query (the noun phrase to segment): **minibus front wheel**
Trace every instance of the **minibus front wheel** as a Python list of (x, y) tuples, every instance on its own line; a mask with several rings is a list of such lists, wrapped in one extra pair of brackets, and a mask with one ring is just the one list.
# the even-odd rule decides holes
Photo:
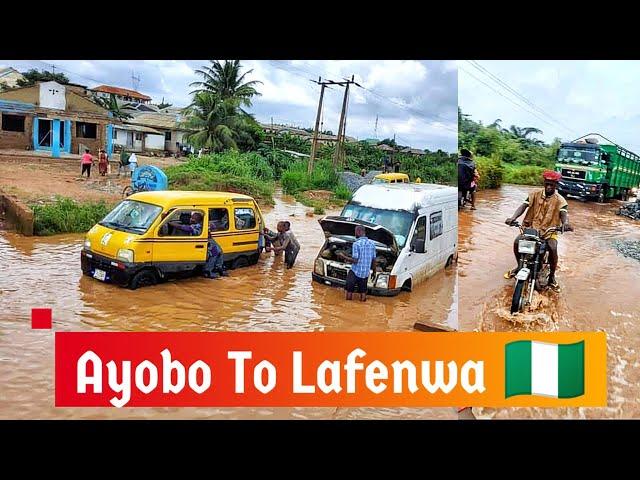
[(143, 269), (134, 275), (129, 283), (128, 288), (134, 290), (140, 287), (156, 285), (158, 281), (158, 277), (155, 272), (151, 269)]

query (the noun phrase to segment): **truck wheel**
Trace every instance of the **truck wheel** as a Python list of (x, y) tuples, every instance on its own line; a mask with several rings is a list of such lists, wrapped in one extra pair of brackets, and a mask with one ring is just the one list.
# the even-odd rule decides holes
[(128, 289), (135, 290), (140, 287), (156, 285), (157, 281), (157, 277), (155, 273), (151, 270), (145, 269), (135, 274), (128, 285)]
[(599, 196), (598, 197), (598, 202), (600, 203), (604, 203), (605, 198), (604, 193), (605, 192), (600, 192)]
[(521, 311), (524, 305), (524, 289), (526, 280), (518, 280), (514, 289), (510, 311), (512, 315)]

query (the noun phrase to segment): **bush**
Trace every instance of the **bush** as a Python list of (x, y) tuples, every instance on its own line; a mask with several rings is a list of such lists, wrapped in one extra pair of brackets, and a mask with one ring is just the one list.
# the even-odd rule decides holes
[(476, 157), (475, 160), (480, 176), (479, 189), (486, 189), (499, 188), (503, 181), (504, 168), (501, 163), (500, 159), (495, 156), (491, 158), (481, 157)]
[(517, 165), (506, 169), (504, 173), (504, 182), (507, 183), (529, 185), (543, 185), (542, 174), (545, 169), (545, 167)]
[(79, 203), (70, 198), (62, 197), (57, 197), (54, 203), (45, 205), (33, 205), (32, 209), (34, 213), (34, 233), (37, 235), (51, 235), (61, 233), (79, 233), (87, 231), (108, 214), (112, 207), (104, 202), (93, 202)]
[(307, 172), (308, 165), (307, 161), (299, 161), (290, 166), (282, 175), (281, 181), (284, 192), (290, 194), (295, 194), (302, 191), (319, 189), (333, 191), (339, 184), (339, 177), (330, 161), (326, 160), (322, 160), (315, 163), (313, 173), (309, 176)]
[(324, 215), (325, 213), (325, 211), (323, 207), (319, 206), (315, 206), (313, 212), (317, 215)]
[(169, 176), (169, 184), (171, 189), (187, 191), (215, 191), (232, 192), (244, 194), (251, 196), (263, 204), (274, 204), (273, 193), (274, 192), (273, 183), (247, 177), (239, 177), (210, 171), (208, 172), (172, 172)]
[(347, 201), (351, 200), (352, 196), (352, 194), (350, 190), (345, 184), (341, 183), (339, 185), (334, 188), (334, 193), (335, 197), (341, 200), (345, 200)]

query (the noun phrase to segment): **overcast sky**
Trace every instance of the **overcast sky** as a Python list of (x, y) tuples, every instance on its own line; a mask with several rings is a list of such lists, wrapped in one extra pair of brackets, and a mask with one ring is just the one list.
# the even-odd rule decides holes
[[(622, 145), (640, 153), (640, 61), (477, 61), (476, 65), (468, 61), (459, 61), (459, 100), (463, 113), (470, 113), (472, 119), (482, 120), (485, 125), (502, 118), (502, 126), (507, 128), (511, 125), (540, 128), (544, 133), (540, 138), (548, 142), (555, 137), (571, 140), (588, 133), (599, 133)], [(512, 88), (536, 106), (528, 105), (525, 100), (509, 92), (507, 86)], [(486, 70), (498, 78), (503, 84), (491, 77)], [(527, 107), (528, 112), (511, 102)]]
[[(306, 127), (314, 126), (320, 87), (310, 81), (320, 76), (324, 79), (341, 80), (354, 74), (357, 82), (368, 90), (352, 87), (349, 104), (346, 135), (362, 139), (375, 137), (376, 116), (378, 116), (377, 138), (393, 137), (395, 132), (397, 142), (417, 148), (440, 149), (453, 152), (457, 150), (457, 74), (456, 63), (451, 61), (252, 61), (242, 61), (243, 68), (255, 70), (250, 78), (264, 82), (257, 87), (262, 96), (255, 99), (252, 111), (259, 121), (281, 123)], [(31, 68), (51, 70), (51, 63), (56, 64), (56, 71), (62, 71), (74, 82), (92, 87), (103, 84), (132, 88), (132, 70), (140, 79), (138, 90), (152, 97), (154, 102), (166, 101), (177, 106), (186, 106), (189, 102), (190, 83), (199, 79), (193, 71), (208, 62), (203, 60), (187, 61), (55, 61), (0, 61), (0, 66), (12, 66), (21, 71)], [(323, 129), (337, 133), (343, 92), (341, 87), (325, 91)]]

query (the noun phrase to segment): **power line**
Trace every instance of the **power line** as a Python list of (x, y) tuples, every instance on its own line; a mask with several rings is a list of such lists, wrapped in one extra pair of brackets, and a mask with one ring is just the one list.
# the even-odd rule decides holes
[[(449, 120), (437, 114), (432, 114), (418, 110), (405, 104), (396, 101), (371, 89), (361, 86), (363, 90), (379, 98), (389, 102), (429, 122), (436, 121), (446, 130), (457, 133), (457, 127), (453, 128), (443, 123), (438, 121), (439, 120), (447, 122)], [(269, 61), (272, 65), (295, 75), (301, 76), (300, 75), (270, 61)], [(315, 76), (318, 75), (304, 69), (295, 67), (295, 66), (289, 64), (291, 67), (296, 68), (301, 71), (304, 71)], [(327, 71), (318, 69), (326, 76), (341, 76), (339, 75), (329, 75)]]
[(492, 86), (481, 80), (470, 72), (463, 68), (459, 64), (458, 68), (477, 81), (493, 91), (524, 111), (534, 116), (549, 125), (555, 128), (555, 126), (545, 119), (536, 114), (536, 113), (526, 109), (525, 107), (511, 99), (492, 87)]
[(476, 61), (466, 61), (469, 63), (475, 68), (498, 84), (523, 101), (534, 109), (553, 121), (553, 122), (570, 132), (575, 133), (575, 130), (563, 123), (559, 121), (549, 114), (543, 109), (513, 88), (504, 81)]

